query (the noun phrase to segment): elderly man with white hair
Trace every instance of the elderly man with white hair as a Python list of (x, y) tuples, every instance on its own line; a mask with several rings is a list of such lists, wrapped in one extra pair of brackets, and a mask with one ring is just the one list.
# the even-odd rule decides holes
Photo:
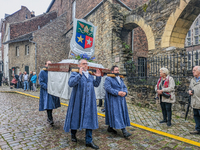
[(172, 103), (175, 103), (175, 84), (174, 80), (170, 75), (169, 77), (169, 72), (167, 68), (161, 68), (160, 71), (160, 77), (155, 88), (155, 90), (157, 93), (157, 97), (159, 100), (161, 107), (163, 116), (163, 120), (159, 122), (162, 123), (167, 123), (167, 126), (170, 127), (171, 125), (172, 111), (171, 106), (172, 108)]
[(193, 69), (193, 73), (194, 79), (193, 77), (190, 83), (189, 89), (189, 93), (191, 96), (191, 107), (193, 108), (193, 112), (195, 123), (196, 123), (195, 130), (190, 132), (190, 134), (200, 134), (200, 66), (195, 66)]

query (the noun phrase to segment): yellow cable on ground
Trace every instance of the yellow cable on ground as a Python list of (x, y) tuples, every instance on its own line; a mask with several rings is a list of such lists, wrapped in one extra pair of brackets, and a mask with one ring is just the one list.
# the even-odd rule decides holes
[[(135, 127), (149, 131), (153, 133), (154, 133), (167, 137), (183, 142), (193, 145), (200, 147), (200, 143), (195, 141), (194, 141), (184, 138), (174, 135), (164, 132), (154, 129), (147, 127), (137, 124), (131, 122), (130, 124)], [(39, 97), (28, 94), (22, 92), (14, 91), (16, 93), (28, 96), (39, 99)], [(105, 115), (100, 113), (96, 113), (100, 116), (105, 117)], [(68, 104), (62, 103), (61, 104), (61, 105), (68, 106)], [(6, 91), (4, 92), (8, 92), (10, 91)], [(11, 93), (13, 93), (12, 91)]]

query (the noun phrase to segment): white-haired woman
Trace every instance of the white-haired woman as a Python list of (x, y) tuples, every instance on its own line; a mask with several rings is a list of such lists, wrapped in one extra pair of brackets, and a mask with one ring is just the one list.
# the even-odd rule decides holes
[(159, 122), (162, 123), (167, 123), (167, 126), (171, 126), (172, 111), (171, 106), (172, 108), (172, 103), (176, 102), (175, 101), (175, 92), (174, 94), (175, 88), (175, 84), (174, 80), (170, 75), (169, 77), (169, 72), (167, 68), (161, 68), (160, 71), (160, 77), (155, 88), (156, 93), (157, 91), (157, 96), (159, 100), (161, 107), (163, 116), (163, 120)]

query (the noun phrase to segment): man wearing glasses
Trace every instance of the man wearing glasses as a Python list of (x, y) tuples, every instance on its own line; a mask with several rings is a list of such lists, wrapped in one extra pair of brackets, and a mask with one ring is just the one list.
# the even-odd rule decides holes
[(92, 138), (92, 130), (98, 128), (98, 119), (97, 115), (96, 98), (95, 94), (94, 87), (98, 87), (101, 81), (101, 74), (100, 70), (96, 70), (95, 77), (96, 75), (96, 80), (94, 80), (94, 77), (87, 72), (88, 67), (88, 63), (85, 59), (81, 59), (78, 66), (79, 68), (79, 72), (72, 72), (68, 82), (69, 86), (73, 88), (70, 99), (65, 122), (64, 128), (65, 132), (69, 132), (71, 128), (71, 139), (73, 142), (77, 142), (76, 133), (78, 128), (79, 129), (86, 129), (86, 138), (85, 136), (86, 143), (86, 147), (90, 147), (94, 149), (99, 149), (99, 147), (93, 143)]

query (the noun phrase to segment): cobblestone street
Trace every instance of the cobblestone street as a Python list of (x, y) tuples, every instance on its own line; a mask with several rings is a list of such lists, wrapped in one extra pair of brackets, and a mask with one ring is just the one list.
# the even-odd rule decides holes
[[(11, 149), (44, 149), (61, 150), (74, 149), (78, 150), (85, 149), (91, 149), (85, 147), (85, 130), (77, 132), (78, 143), (71, 142), (70, 133), (65, 133), (63, 129), (67, 109), (66, 105), (53, 111), (53, 114), (55, 125), (54, 127), (48, 126), (47, 121), (46, 112), (38, 112), (39, 99), (13, 93), (5, 93), (1, 92), (0, 95), (0, 146), (2, 150)], [(93, 132), (93, 137), (94, 143), (98, 145), (102, 150), (106, 149), (125, 149), (130, 150), (134, 149), (143, 150), (141, 149), (156, 150), (160, 149), (165, 150), (175, 149), (178, 150), (186, 149), (184, 150), (196, 150), (200, 148), (189, 144), (156, 134), (132, 126), (127, 128), (133, 135), (128, 139), (124, 139), (120, 130), (118, 130), (118, 135), (112, 135), (106, 131), (107, 127), (105, 124), (105, 118), (99, 116), (98, 120), (99, 122), (99, 128)], [(190, 135), (189, 131), (194, 129), (195, 124), (190, 121), (184, 121), (184, 119), (173, 116), (173, 127), (167, 128), (166, 124), (160, 124), (158, 123), (161, 118), (161, 112), (158, 112), (151, 110), (128, 104), (131, 122), (176, 135), (198, 142), (200, 141), (200, 135)], [(0, 91), (16, 91), (16, 89), (11, 90), (7, 87), (0, 87)], [(32, 95), (39, 96), (39, 92), (24, 92)], [(65, 100), (62, 100), (62, 103), (69, 103)], [(99, 110), (102, 108), (98, 108), (99, 113), (103, 113)], [(17, 90), (23, 92), (23, 89)]]

